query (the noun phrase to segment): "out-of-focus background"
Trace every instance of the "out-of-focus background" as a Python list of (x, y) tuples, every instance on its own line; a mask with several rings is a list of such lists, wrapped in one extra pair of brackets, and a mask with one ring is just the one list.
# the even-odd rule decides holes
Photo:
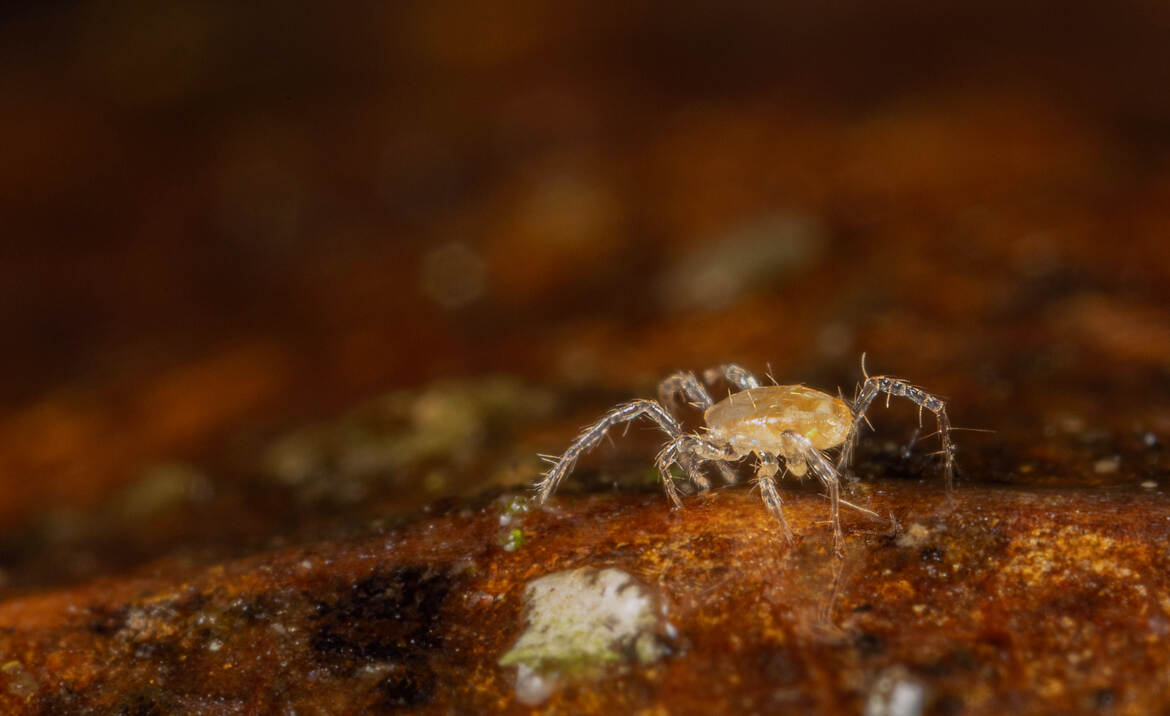
[[(1160, 3), (771, 3), (413, 2), (352, 4), (127, 2), (13, 4), (0, 14), (0, 527), (5, 585), (24, 588), (119, 570), (178, 546), (271, 537), (296, 514), (314, 514), (324, 501), (342, 514), (372, 495), (368, 484), (330, 500), (303, 486), (328, 470), (337, 434), (280, 452), (281, 436), (375, 402), (422, 433), (495, 410), (523, 414), (530, 431), (502, 483), (519, 485), (535, 475), (528, 450), (557, 451), (580, 422), (675, 370), (735, 360), (783, 381), (852, 388), (864, 350), (874, 371), (896, 372), (949, 397), (956, 424), (1000, 430), (961, 437), (968, 479), (1011, 479), (1020, 450), (1045, 463), (1038, 439), (1108, 425), (1133, 445), (1170, 434), (1170, 91), (1170, 8)], [(413, 507), (476, 487), (420, 467), (421, 481), (378, 493)], [(490, 444), (473, 426), (413, 453)], [(139, 538), (116, 531), (130, 519), (164, 508), (165, 518)], [(375, 448), (353, 459), (402, 465)], [(1089, 480), (1113, 452), (1085, 460)], [(404, 388), (439, 398), (411, 404)]]

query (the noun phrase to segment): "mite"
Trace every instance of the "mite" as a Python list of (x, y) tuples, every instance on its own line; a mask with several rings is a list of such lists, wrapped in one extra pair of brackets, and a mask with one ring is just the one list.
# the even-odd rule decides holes
[[(794, 536), (784, 515), (776, 481), (781, 469), (802, 478), (811, 472), (828, 492), (836, 551), (840, 554), (843, 542), (839, 514), (841, 473), (849, 464), (854, 444), (871, 403), (880, 394), (907, 398), (919, 407), (919, 420), (924, 409), (936, 416), (946, 489), (952, 490), (954, 478), (954, 448), (944, 401), (896, 377), (867, 375), (852, 403), (803, 385), (762, 385), (754, 375), (737, 364), (724, 364), (703, 373), (707, 385), (722, 378), (736, 390), (719, 402), (713, 401), (707, 388), (691, 371), (679, 371), (659, 383), (659, 401), (641, 399), (619, 404), (594, 423), (586, 427), (560, 457), (546, 457), (552, 465), (536, 486), (541, 504), (545, 502), (583, 454), (595, 447), (612, 427), (644, 417), (654, 422), (669, 438), (655, 461), (667, 495), (678, 508), (682, 503), (671, 469), (675, 464), (698, 490), (710, 489), (710, 481), (700, 472), (703, 463), (715, 463), (727, 483), (736, 483), (736, 475), (729, 465), (752, 455), (756, 462), (755, 482), (766, 505), (790, 542)], [(675, 414), (679, 396), (704, 412), (704, 426), (700, 432), (686, 433)], [(835, 464), (830, 458), (833, 450), (838, 452)]]

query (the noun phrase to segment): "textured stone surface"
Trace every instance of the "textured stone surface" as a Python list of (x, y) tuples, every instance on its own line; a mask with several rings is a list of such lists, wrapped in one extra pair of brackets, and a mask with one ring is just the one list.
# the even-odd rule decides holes
[(923, 690), (925, 702), (938, 712), (1087, 711), (1109, 705), (1131, 714), (1156, 711), (1170, 686), (1170, 618), (1170, 498), (1159, 489), (1057, 491), (1014, 488), (962, 488), (949, 499), (935, 487), (911, 481), (883, 481), (859, 486), (852, 498), (889, 518), (846, 514), (846, 557), (833, 557), (822, 497), (810, 491), (789, 491), (787, 509), (801, 540), (791, 547), (780, 538), (757, 497), (744, 490), (721, 491), (672, 512), (659, 494), (558, 499), (546, 510), (526, 513), (521, 521), (528, 543), (510, 553), (497, 544), (502, 502), (458, 508), (377, 534), (274, 551), (197, 570), (160, 564), (155, 574), (13, 599), (0, 606), (1, 702), (7, 712), (34, 711), (256, 713), (284, 706), (341, 713), (394, 708), (476, 711), (517, 708), (515, 668), (497, 663), (524, 631), (525, 585), (539, 576), (583, 566), (621, 569), (662, 591), (678, 634), (662, 661), (632, 662), (602, 681), (569, 682), (553, 692), (544, 707), (606, 713), (664, 705), (688, 709), (857, 711), (887, 688), (892, 675)]

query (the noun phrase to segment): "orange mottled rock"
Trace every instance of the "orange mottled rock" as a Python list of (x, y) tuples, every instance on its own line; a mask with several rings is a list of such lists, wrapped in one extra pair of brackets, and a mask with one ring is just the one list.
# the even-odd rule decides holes
[(522, 547), (508, 551), (497, 539), (507, 507), (500, 501), (456, 507), (393, 529), (196, 568), (163, 562), (133, 578), (106, 580), (6, 601), (0, 607), (0, 703), (5, 713), (115, 712), (258, 713), (290, 708), (300, 712), (353, 713), (396, 710), (446, 712), (518, 711), (516, 667), (498, 663), (524, 629), (525, 585), (544, 575), (577, 567), (617, 568), (659, 591), (677, 635), (662, 658), (645, 664), (630, 655), (604, 682), (567, 680), (536, 707), (608, 714), (658, 706), (669, 710), (854, 712), (900, 688), (934, 711), (994, 714), (1008, 710), (1076, 712), (1111, 704), (1123, 713), (1147, 713), (1163, 706), (1170, 687), (1170, 617), (1170, 497), (1159, 490), (1121, 491), (961, 488), (951, 496), (913, 482), (885, 481), (857, 486), (852, 499), (886, 517), (847, 514), (845, 558), (834, 558), (822, 498), (814, 492), (789, 490), (786, 507), (800, 539), (793, 547), (780, 538), (764, 507), (744, 489), (718, 491), (672, 511), (658, 495), (557, 498), (547, 509), (513, 514), (508, 524), (526, 535)]

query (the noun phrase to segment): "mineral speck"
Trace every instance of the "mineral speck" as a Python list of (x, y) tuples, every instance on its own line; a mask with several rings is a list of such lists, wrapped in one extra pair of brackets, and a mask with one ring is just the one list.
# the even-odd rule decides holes
[(667, 643), (678, 635), (666, 618), (666, 604), (656, 591), (620, 569), (581, 568), (549, 574), (530, 583), (525, 590), (528, 607), (528, 628), (498, 662), (504, 666), (517, 665), (516, 696), (520, 701), (532, 705), (545, 701), (563, 678), (598, 678), (610, 667), (622, 668), (634, 659), (642, 664), (654, 663), (667, 653)]
[(873, 684), (869, 693), (865, 709), (865, 716), (921, 716), (926, 706), (926, 690), (923, 684), (910, 673), (904, 666), (894, 665), (882, 671)]

